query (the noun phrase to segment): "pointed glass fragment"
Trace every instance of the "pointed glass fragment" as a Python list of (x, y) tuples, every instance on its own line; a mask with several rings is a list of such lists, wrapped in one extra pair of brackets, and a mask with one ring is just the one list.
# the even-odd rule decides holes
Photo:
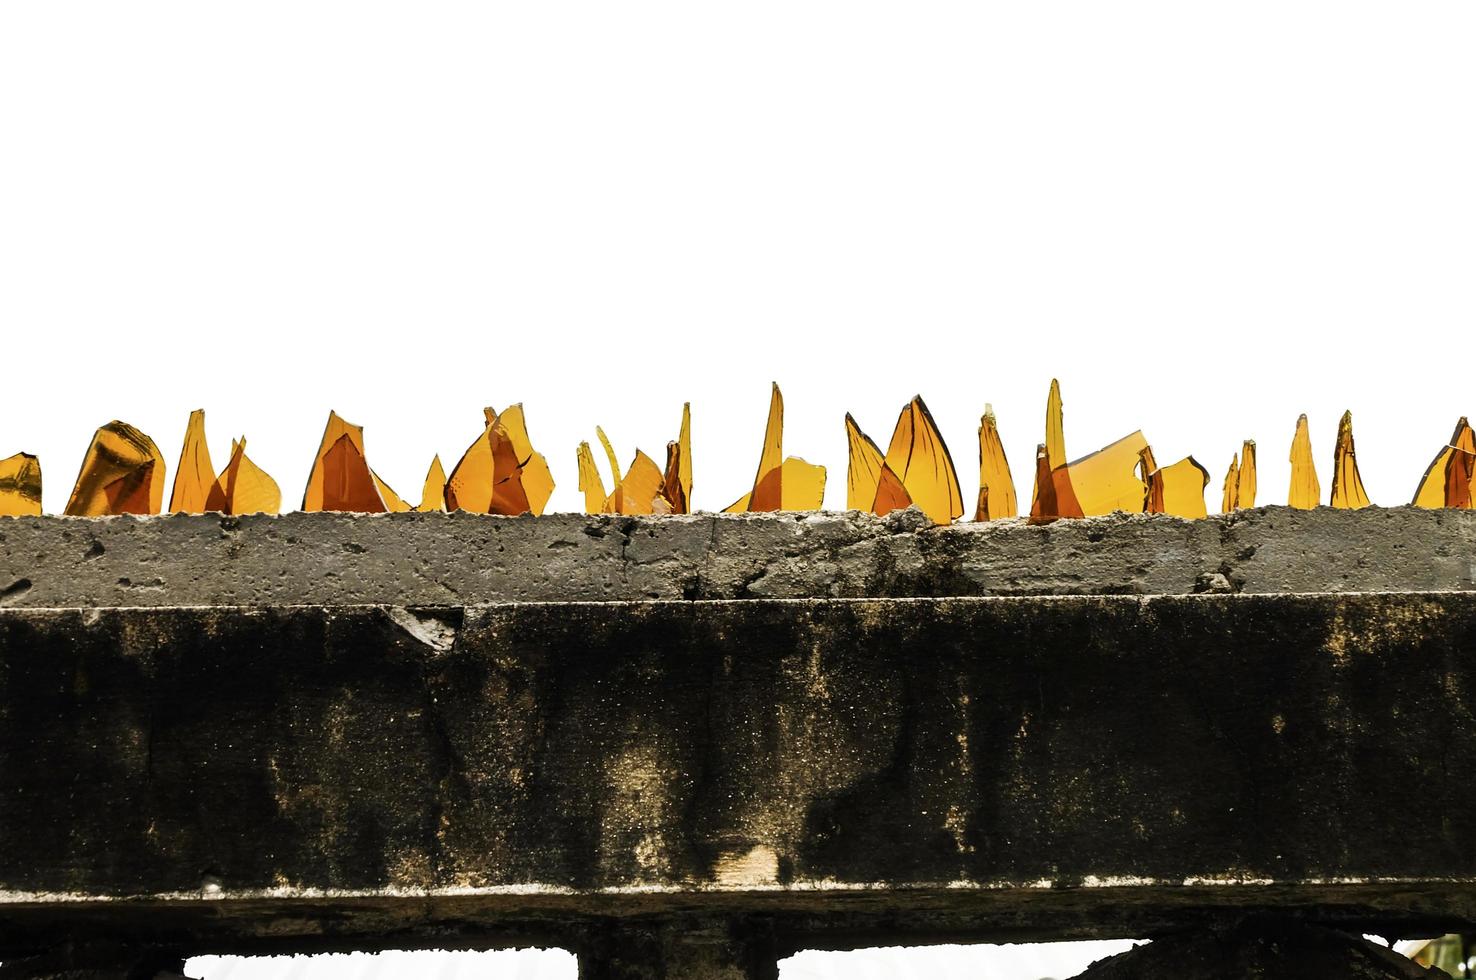
[(244, 437), (233, 441), (230, 460), (213, 485), (205, 507), (205, 511), (234, 515), (241, 515), (261, 513), (276, 514), (280, 511), (281, 498), (280, 489), (274, 480), (245, 455), (246, 441)]
[(1288, 506), (1299, 509), (1312, 509), (1318, 506), (1320, 499), (1320, 482), (1316, 473), (1309, 433), (1307, 416), (1303, 414), (1299, 417), (1290, 453), (1291, 475), (1288, 497)]
[(205, 413), (202, 409), (193, 411), (190, 415), (169, 504), (169, 513), (203, 514), (208, 509), (207, 502), (217, 479), (206, 441), (204, 423)]
[(997, 429), (996, 418), (991, 405), (986, 404), (986, 410), (981, 420), (979, 431), (980, 453), (980, 488), (975, 520), (982, 521), (1016, 516), (1018, 512), (1018, 503), (1010, 469)]
[(622, 474), (615, 451), (611, 443), (603, 429), (597, 425), (596, 434), (606, 455), (606, 458), (612, 474), (612, 485), (618, 486), (622, 478)]
[(304, 495), (302, 510), (309, 512), (328, 511), (374, 513), (386, 512), (387, 508), (366, 461), (362, 427), (349, 423), (331, 411)]
[(42, 512), (41, 496), (42, 492), (42, 474), (38, 457), (24, 453), (18, 453), (0, 461), (0, 516), (39, 516)]
[(577, 453), (579, 481), (578, 486), (585, 499), (585, 513), (590, 514), (603, 513), (607, 497), (589, 442), (580, 442)]
[(904, 509), (912, 504), (912, 499), (898, 477), (886, 463), (880, 450), (873, 441), (860, 430), (853, 417), (848, 412), (845, 419), (849, 450), (847, 497), (847, 508), (872, 513), (882, 516), (896, 509)]
[(1256, 502), (1257, 488), (1256, 443), (1252, 440), (1244, 440), (1242, 446), (1238, 478), (1237, 507), (1244, 509), (1253, 508)]
[(448, 509), (510, 516), (525, 513), (541, 514), (554, 488), (554, 482), (545, 457), (533, 450), (526, 428), (521, 404), (516, 404), (499, 415), (489, 408), (485, 412), (487, 423), (482, 433), (466, 452), (453, 470), (447, 483), (446, 502)]
[(1234, 454), (1225, 478), (1222, 491), (1222, 513), (1231, 513), (1238, 508), (1239, 472), (1239, 455)]
[(1428, 508), (1444, 507), (1466, 509), (1471, 509), (1471, 486), (1476, 459), (1476, 436), (1466, 418), (1461, 417), (1448, 443), (1426, 469), (1412, 501), (1413, 505)]
[(164, 460), (153, 440), (133, 426), (115, 420), (97, 430), (86, 454), (65, 512), (69, 516), (103, 516), (123, 514), (159, 514), (162, 505), (165, 474)]
[(1064, 436), (1063, 404), (1058, 380), (1053, 378), (1049, 389), (1046, 422), (1046, 447), (1049, 466), (1053, 470), (1067, 464)]
[(822, 502), (825, 482), (825, 467), (811, 464), (797, 457), (782, 458), (783, 401), (778, 385), (772, 387), (770, 408), (759, 465), (753, 490), (725, 509), (726, 513), (786, 510), (817, 510)]
[(394, 492), (391, 487), (371, 469), (370, 474), (375, 487), (385, 505), (385, 511), (393, 513), (399, 513), (408, 512), (413, 508)]
[(692, 481), (690, 419), (690, 403), (684, 403), (678, 439), (667, 446), (667, 463), (664, 476), (662, 494), (669, 506), (672, 513), (690, 513)]
[(424, 482), (420, 504), (414, 509), (418, 512), (438, 512), (446, 510), (445, 494), (447, 478), (438, 454), (433, 459)]
[(1361, 480), (1356, 461), (1352, 428), (1351, 412), (1346, 410), (1340, 421), (1335, 452), (1331, 497), (1331, 506), (1335, 508), (1352, 509), (1367, 507), (1370, 503)]
[(1043, 443), (1037, 447), (1036, 474), (1031, 511), (1028, 522), (1033, 525), (1048, 523), (1063, 518), (1080, 518), (1084, 515), (1076, 498), (1068, 466), (1051, 467), (1048, 446)]
[[(660, 496), (664, 477), (662, 472), (653, 459), (638, 449), (635, 457), (605, 506), (608, 512), (625, 515), (653, 514), (653, 502)], [(670, 512), (670, 505), (667, 501), (664, 512)]]
[(902, 484), (911, 500), (936, 524), (945, 525), (963, 515), (963, 506), (960, 488), (951, 456), (925, 404), (919, 395), (914, 397), (900, 414), (885, 459), (887, 466)]

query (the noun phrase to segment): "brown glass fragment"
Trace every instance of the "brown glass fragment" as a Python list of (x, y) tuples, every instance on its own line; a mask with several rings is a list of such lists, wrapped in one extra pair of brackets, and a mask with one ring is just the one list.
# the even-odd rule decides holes
[(190, 414), (169, 504), (169, 513), (201, 514), (209, 510), (208, 501), (216, 482), (216, 477), (206, 440), (204, 422), (206, 413), (201, 409)]
[(446, 509), (513, 516), (524, 513), (541, 514), (554, 488), (554, 482), (545, 457), (534, 450), (528, 435), (521, 404), (515, 404), (500, 414), (488, 407), (484, 412), (486, 423), (483, 432), (466, 451), (446, 482)]
[(244, 437), (233, 441), (230, 460), (213, 485), (205, 506), (205, 511), (234, 515), (263, 513), (276, 515), (280, 510), (281, 498), (280, 489), (274, 480), (245, 455), (246, 441)]
[(1239, 468), (1239, 455), (1235, 454), (1227, 471), (1222, 490), (1222, 513), (1230, 513), (1238, 508)]
[(678, 439), (667, 444), (667, 464), (665, 469), (661, 494), (673, 513), (689, 513), (692, 485), (690, 418), (690, 403), (684, 403)]
[(68, 516), (104, 516), (126, 514), (159, 514), (162, 505), (165, 473), (164, 460), (153, 440), (133, 426), (116, 420), (98, 428), (87, 451), (65, 512)]
[(418, 512), (440, 512), (446, 510), (446, 490), (447, 478), (438, 454), (433, 457), (424, 482), (420, 504), (414, 509)]
[[(1148, 445), (1141, 431), (1135, 432), (1089, 455), (1067, 464), (1064, 436), (1064, 416), (1059, 384), (1054, 378), (1049, 391), (1046, 418), (1046, 459), (1055, 486), (1052, 490), (1060, 505), (1068, 510), (1078, 510), (1085, 516), (1104, 515), (1115, 511), (1142, 512), (1143, 483), (1137, 475), (1139, 451)], [(1032, 495), (1032, 513), (1041, 494), (1039, 468), (1037, 464), (1037, 485)], [(1071, 504), (1067, 504), (1067, 488)], [(1070, 516), (1067, 512), (1057, 516)]]
[(1048, 446), (1043, 443), (1038, 446), (1035, 484), (1030, 515), (1027, 523), (1034, 525), (1047, 523), (1063, 518), (1080, 518), (1084, 516), (1075, 496), (1067, 466), (1051, 469)]
[(1476, 436), (1466, 418), (1462, 417), (1458, 422), (1447, 444), (1436, 456), (1424, 473), (1412, 501), (1413, 505), (1428, 508), (1448, 508), (1471, 509), (1471, 487), (1476, 459)]
[(309, 512), (323, 511), (381, 513), (388, 509), (366, 461), (362, 427), (349, 423), (331, 411), (303, 498), (302, 510)]
[(1190, 456), (1166, 467), (1153, 468), (1147, 475), (1148, 487), (1146, 499), (1148, 513), (1160, 513), (1190, 519), (1202, 518), (1208, 515), (1203, 493), (1211, 480), (1208, 471)]
[(589, 442), (580, 442), (577, 452), (578, 471), (579, 477), (578, 486), (585, 499), (585, 512), (589, 514), (603, 513), (607, 497)]
[(18, 453), (0, 461), (0, 516), (39, 516), (42, 512), (42, 473), (39, 460), (36, 456), (24, 453)]
[(904, 509), (912, 504), (911, 498), (901, 481), (887, 464), (879, 448), (859, 427), (848, 412), (845, 421), (848, 443), (848, 466), (847, 505), (849, 509), (883, 515), (897, 509)]
[(1290, 453), (1291, 474), (1288, 496), (1288, 506), (1299, 509), (1312, 509), (1318, 506), (1320, 499), (1320, 482), (1316, 473), (1308, 427), (1307, 415), (1303, 414), (1299, 417)]
[(1356, 509), (1369, 506), (1370, 502), (1361, 480), (1356, 461), (1352, 428), (1351, 412), (1346, 410), (1340, 421), (1335, 452), (1330, 504), (1333, 508)]
[(885, 458), (886, 466), (906, 490), (906, 494), (935, 524), (946, 525), (963, 515), (963, 505), (960, 488), (951, 456), (936, 425), (920, 395), (912, 399), (900, 414)]
[(664, 470), (658, 467), (653, 459), (638, 449), (630, 467), (622, 476), (613, 447), (601, 426), (595, 428), (611, 469), (614, 489), (606, 497), (603, 482), (588, 442), (582, 442), (578, 448), (579, 488), (584, 495), (586, 512), (631, 515), (688, 513), (690, 505), (689, 497), (691, 486), (690, 445), (690, 407), (688, 403), (683, 409), (681, 426), (677, 440), (667, 443), (667, 464)]
[(1016, 516), (1018, 512), (1017, 498), (1009, 465), (998, 433), (996, 418), (991, 405), (987, 405), (979, 427), (980, 459), (980, 486), (975, 521), (991, 520)]
[(777, 383), (772, 386), (769, 413), (760, 460), (753, 490), (725, 509), (725, 513), (788, 510), (818, 510), (823, 502), (825, 468), (796, 457), (782, 458), (783, 400)]

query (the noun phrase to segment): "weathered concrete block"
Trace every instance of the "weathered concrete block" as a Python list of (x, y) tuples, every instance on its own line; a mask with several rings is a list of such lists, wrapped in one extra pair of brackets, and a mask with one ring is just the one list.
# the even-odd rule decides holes
[(1397, 933), (1476, 924), (1476, 821), (1461, 774), (1476, 770), (1476, 595), (1214, 596), (521, 604), (465, 608), (315, 607), (0, 611), (0, 955), (78, 934), (118, 934), (185, 951), (449, 943), (461, 935), (569, 943), (640, 915), (766, 924), (788, 948), (861, 942), (1147, 934), (1231, 915), (1275, 914)]
[(1304, 511), (1268, 507), (1195, 521), (1156, 515), (1121, 515), (1033, 527), (1020, 520), (934, 528), (913, 511), (880, 518), (854, 513), (600, 517), (564, 514), (513, 518), (457, 513), (378, 515), (324, 514), (236, 517), (0, 518), (0, 606), (98, 608), (133, 606), (336, 604), (471, 605), (500, 602), (1086, 594), (1186, 594), (1207, 590), (1206, 581), (1218, 575), (1232, 592), (1470, 591), (1476, 578), (1476, 513), (1408, 508)]

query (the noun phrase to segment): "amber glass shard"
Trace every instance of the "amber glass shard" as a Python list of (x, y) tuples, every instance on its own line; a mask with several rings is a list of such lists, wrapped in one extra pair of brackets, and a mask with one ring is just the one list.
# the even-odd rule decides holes
[(1413, 505), (1428, 508), (1448, 507), (1470, 509), (1471, 501), (1472, 464), (1476, 461), (1476, 436), (1466, 418), (1462, 417), (1458, 422), (1447, 445), (1440, 451), (1425, 472), (1412, 501)]
[(613, 447), (606, 434), (600, 426), (596, 426), (596, 435), (604, 450), (612, 475), (612, 485), (617, 487), (622, 479), (622, 475), (617, 456)]
[(1331, 506), (1344, 509), (1355, 509), (1369, 506), (1370, 502), (1363, 486), (1357, 465), (1353, 438), (1351, 412), (1345, 412), (1340, 421), (1335, 452), (1331, 497)]
[(604, 512), (607, 497), (589, 442), (580, 442), (577, 452), (578, 471), (579, 477), (578, 485), (585, 498), (585, 513), (596, 514)]
[(845, 419), (849, 451), (847, 494), (847, 508), (883, 515), (897, 509), (904, 509), (912, 504), (912, 499), (900, 479), (886, 463), (880, 450), (873, 441), (860, 430), (853, 417), (848, 412)]
[(1097, 516), (1119, 511), (1139, 514), (1143, 508), (1143, 482), (1137, 473), (1141, 451), (1149, 446), (1142, 432), (1136, 431), (1094, 453), (1070, 463), (1066, 468), (1081, 511), (1087, 516)]
[(900, 413), (885, 459), (887, 467), (897, 476), (913, 502), (936, 524), (949, 524), (964, 513), (960, 488), (951, 456), (921, 396), (915, 396)]
[(386, 511), (393, 513), (409, 512), (412, 508), (409, 504), (396, 494), (390, 486), (371, 469), (370, 474), (375, 487), (384, 503)]
[(212, 487), (205, 509), (210, 512), (238, 515), (262, 513), (275, 514), (280, 512), (281, 496), (277, 483), (245, 455), (246, 439), (233, 440), (231, 458)]
[[(638, 449), (636, 455), (626, 473), (606, 504), (607, 512), (625, 515), (640, 515), (653, 513), (653, 503), (660, 496), (664, 477), (663, 473), (654, 460)], [(662, 512), (670, 512), (668, 502)]]
[(1162, 512), (1162, 481), (1155, 483), (1153, 476), (1158, 469), (1154, 455), (1150, 446), (1145, 445), (1139, 452), (1138, 473), (1140, 481), (1141, 501), (1142, 512), (1157, 513)]
[(216, 482), (216, 477), (206, 440), (204, 424), (205, 414), (203, 410), (194, 410), (190, 415), (170, 500), (169, 513), (201, 514), (206, 512), (208, 499)]
[(362, 427), (348, 423), (335, 413), (331, 412), (309, 479), (301, 510), (310, 512), (327, 511), (375, 513), (385, 512), (387, 508), (366, 461)]
[(1204, 495), (1210, 479), (1209, 473), (1191, 456), (1165, 467), (1156, 468), (1149, 474), (1148, 513), (1161, 513), (1191, 519), (1208, 516)]
[(1068, 466), (1062, 466), (1052, 469), (1049, 460), (1049, 451), (1046, 444), (1040, 444), (1037, 449), (1036, 478), (1028, 524), (1044, 524), (1063, 518), (1079, 518), (1085, 516), (1076, 498)]
[(1011, 473), (997, 429), (996, 418), (991, 405), (986, 405), (986, 411), (981, 420), (979, 431), (980, 453), (980, 489), (975, 517), (976, 522), (1016, 516), (1018, 512), (1018, 503)]
[(779, 468), (782, 474), (782, 489), (779, 509), (785, 511), (805, 511), (818, 510), (822, 507), (826, 478), (826, 468), (822, 465), (810, 463), (799, 457), (786, 457)]
[(42, 512), (41, 496), (42, 492), (42, 474), (38, 457), (25, 453), (19, 453), (0, 461), (0, 516), (39, 516)]
[(71, 516), (102, 516), (124, 514), (159, 514), (162, 505), (165, 474), (164, 460), (153, 440), (137, 429), (115, 419), (97, 430), (86, 454), (65, 513)]
[(1053, 378), (1049, 389), (1046, 419), (1046, 444), (1047, 456), (1050, 467), (1053, 470), (1067, 464), (1067, 459), (1064, 438), (1063, 404), (1058, 380)]
[(1304, 414), (1299, 417), (1290, 453), (1291, 475), (1288, 497), (1288, 506), (1299, 509), (1312, 509), (1318, 506), (1320, 499), (1320, 483), (1316, 473), (1308, 427), (1308, 417)]
[(1240, 468), (1238, 476), (1237, 507), (1247, 509), (1255, 506), (1257, 490), (1256, 443), (1252, 440), (1245, 440), (1242, 445)]
[(690, 428), (690, 403), (684, 403), (678, 439), (667, 446), (667, 464), (663, 481), (662, 495), (670, 507), (671, 513), (689, 513), (692, 487), (691, 443)]
[(1225, 478), (1222, 491), (1222, 513), (1230, 513), (1238, 508), (1239, 472), (1239, 458), (1237, 454), (1232, 456), (1232, 460)]
[(526, 429), (521, 404), (511, 407), (499, 415), (490, 408), (484, 411), (487, 422), (482, 433), (466, 451), (447, 481), (446, 504), (448, 509), (507, 515), (527, 513), (541, 514), (555, 486), (546, 459), (532, 448)]
[(418, 512), (434, 512), (446, 510), (445, 499), (446, 475), (438, 454), (433, 457), (424, 482), (420, 504), (414, 509)]
[[(825, 482), (825, 468), (794, 457), (782, 459), (783, 402), (779, 387), (774, 383), (771, 393), (771, 401), (759, 466), (753, 490), (725, 509), (724, 513), (819, 509)], [(796, 481), (793, 487), (787, 486), (785, 481), (791, 479)]]
[(845, 419), (848, 447), (847, 509), (870, 513), (876, 501), (881, 472), (885, 465), (881, 451), (871, 439), (862, 432), (851, 414), (847, 412)]

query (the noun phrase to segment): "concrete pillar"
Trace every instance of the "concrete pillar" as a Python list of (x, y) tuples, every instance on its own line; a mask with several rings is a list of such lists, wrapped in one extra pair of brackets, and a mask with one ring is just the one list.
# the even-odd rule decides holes
[(1449, 980), (1443, 971), (1424, 968), (1384, 946), (1367, 941), (1360, 936), (1327, 928), (1298, 925), (1244, 927), (1223, 933), (1207, 932), (1164, 938), (1093, 964), (1076, 980), (1288, 980), (1317, 977), (1333, 977), (1346, 980)]
[(747, 923), (693, 926), (641, 921), (611, 926), (591, 934), (579, 953), (579, 980), (778, 980), (778, 956), (771, 932), (766, 926)]

